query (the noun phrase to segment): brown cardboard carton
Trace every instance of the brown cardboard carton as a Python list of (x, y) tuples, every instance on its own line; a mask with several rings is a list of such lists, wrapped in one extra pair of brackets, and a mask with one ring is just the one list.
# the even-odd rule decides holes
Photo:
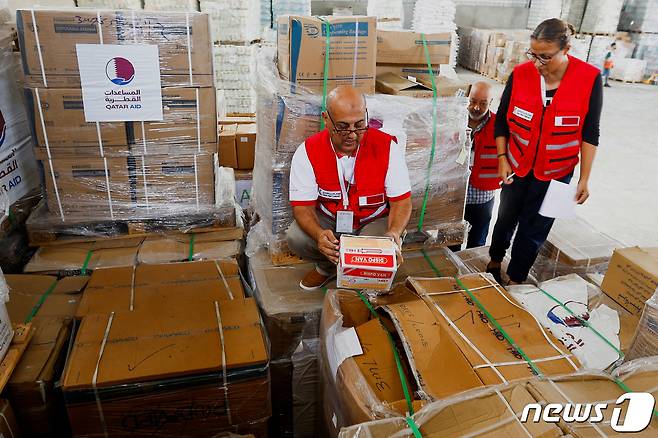
[[(423, 436), (435, 437), (483, 436), (498, 438), (529, 435), (534, 437), (549, 438), (562, 436), (561, 430), (555, 425), (544, 422), (520, 424), (513, 415), (521, 415), (525, 405), (536, 402), (521, 382), (504, 387), (493, 387), (472, 391), (425, 406), (413, 416), (414, 421)], [(369, 436), (394, 436), (408, 429), (408, 424), (403, 416), (351, 426), (342, 430), (339, 437), (344, 438), (363, 438)]]
[(639, 319), (644, 307), (645, 302), (653, 295), (658, 287), (658, 248), (629, 247), (615, 250), (604, 278), (601, 288), (606, 294)]
[[(352, 84), (363, 93), (373, 94), (375, 90), (376, 47), (376, 18), (359, 16), (339, 17), (323, 17), (329, 23), (330, 31), (329, 68), (327, 92), (341, 84)], [(322, 20), (317, 17), (291, 16), (280, 16), (278, 20), (278, 63), (279, 71), (283, 78), (295, 84), (317, 93), (322, 93), (323, 88), (324, 66), (326, 42), (326, 30)], [(356, 37), (358, 27), (358, 40)]]
[[(418, 79), (410, 75), (405, 77), (397, 75), (393, 73), (384, 73), (377, 76), (377, 91), (386, 94), (400, 95), (419, 98), (431, 98), (433, 95), (431, 80), (427, 79)], [(443, 76), (437, 76), (434, 82), (437, 88), (437, 96), (454, 96), (458, 91), (462, 91), (464, 95), (468, 95), (471, 87), (470, 84), (459, 82)]]
[(199, 300), (230, 300), (245, 297), (238, 271), (237, 261), (207, 261), (148, 265), (144, 264), (130, 267), (99, 269), (94, 271), (77, 310), (76, 317), (82, 318), (90, 314), (107, 314), (111, 312), (146, 311), (161, 302), (173, 302), (179, 299), (188, 302)]
[(238, 168), (238, 160), (236, 144), (237, 129), (239, 125), (235, 124), (231, 124), (229, 125), (222, 125), (219, 134), (219, 142), (218, 146), (219, 160), (221, 166), (225, 167)]
[(253, 169), (254, 166), (255, 150), (257, 130), (256, 124), (240, 124), (237, 128), (236, 139), (237, 161), (237, 169), (248, 170)]
[[(73, 435), (90, 435), (104, 433), (123, 436), (141, 434), (188, 436), (212, 436), (224, 431), (243, 432), (249, 423), (260, 423), (270, 417), (268, 357), (257, 307), (253, 299), (237, 297), (233, 300), (217, 301), (213, 290), (199, 288), (199, 300), (178, 299), (172, 296), (165, 300), (157, 300), (147, 309), (107, 314), (92, 314), (83, 319), (71, 351), (63, 377), (63, 389)], [(156, 423), (144, 420), (155, 417), (168, 420)], [(179, 284), (170, 284), (171, 289), (178, 290)], [(105, 421), (101, 421), (99, 402)]]
[(66, 155), (105, 156), (134, 154), (139, 155), (195, 153), (201, 144), (206, 150), (208, 144), (214, 144), (216, 140), (215, 93), (213, 87), (197, 88), (170, 87), (162, 89), (163, 113), (164, 121), (140, 122), (107, 122), (99, 123), (100, 135), (96, 123), (85, 123), (81, 89), (41, 88), (29, 89), (28, 97), (34, 112), (35, 128), (38, 146), (42, 148), (41, 154), (45, 153), (46, 139), (52, 154), (60, 156)]
[(395, 279), (396, 284), (405, 282), (409, 276), (425, 278), (442, 277), (452, 277), (456, 275), (462, 275), (470, 272), (467, 267), (452, 251), (444, 247), (425, 248), (421, 250), (405, 250), (403, 245), (403, 254), (404, 262), (398, 268)]
[(63, 425), (61, 419), (61, 403), (54, 383), (60, 378), (67, 344), (70, 332), (70, 322), (77, 308), (81, 292), (89, 278), (82, 276), (64, 278), (58, 281), (55, 276), (37, 275), (5, 275), (10, 291), (10, 301), (6, 304), (12, 319), (20, 322), (30, 319), (36, 331), (21, 359), (12, 374), (6, 388), (6, 395), (15, 408), (15, 412), (23, 434), (30, 436), (58, 433)]
[(507, 292), (487, 277), (475, 273), (459, 277), (462, 284), (471, 290), (472, 294), (488, 313), (496, 318), (509, 337), (514, 340), (517, 347), (513, 347), (502, 332), (489, 320), (489, 316), (453, 278), (421, 279), (410, 278), (409, 285), (422, 296), (436, 317), (437, 323), (445, 328), (485, 385), (498, 384), (517, 379), (533, 377), (535, 372), (516, 348), (521, 348), (526, 356), (542, 374), (547, 376), (564, 374), (576, 371), (580, 366), (578, 362), (556, 338), (541, 326), (537, 320), (509, 297)]
[[(427, 58), (425, 52), (421, 34), (407, 30), (385, 30), (377, 29), (377, 64), (384, 64), (427, 65)], [(431, 64), (436, 65), (449, 63), (451, 47), (451, 33), (436, 33), (432, 34), (425, 34), (426, 42)]]
[[(415, 65), (411, 64), (407, 65), (395, 64), (378, 64), (376, 70), (376, 75), (379, 76), (386, 73), (390, 73), (404, 77), (411, 76), (419, 79), (430, 80), (430, 75), (427, 64)], [(432, 66), (432, 72), (435, 77), (436, 78), (440, 76), (440, 67), (438, 66)]]
[(242, 248), (241, 240), (225, 240), (221, 232), (210, 232), (191, 235), (174, 236), (167, 238), (162, 238), (155, 236), (146, 238), (139, 249), (138, 262), (151, 264), (197, 260), (214, 260), (227, 259), (238, 256)]
[(242, 124), (249, 124), (256, 123), (256, 114), (246, 116), (229, 116), (220, 118), (218, 122), (220, 126), (221, 125)]
[[(17, 24), (24, 70), (28, 86), (45, 87), (44, 76), (48, 87), (70, 88), (80, 86), (76, 49), (76, 44), (147, 44), (158, 45), (162, 85), (201, 86), (211, 86), (213, 81), (211, 42), (207, 15), (198, 13), (135, 11), (128, 13), (124, 11), (72, 9), (68, 10), (21, 10), (17, 12)], [(38, 46), (37, 37), (34, 29), (38, 29)]]

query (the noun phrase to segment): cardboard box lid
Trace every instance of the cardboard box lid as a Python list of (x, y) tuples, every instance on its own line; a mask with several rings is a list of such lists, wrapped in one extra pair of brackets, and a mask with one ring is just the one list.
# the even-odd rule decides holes
[[(421, 34), (408, 30), (387, 30), (377, 29), (377, 63), (412, 64), (427, 64), (422, 38)], [(425, 34), (425, 37), (430, 58), (432, 64), (447, 64), (449, 60), (452, 37), (451, 33), (434, 33), (432, 34)]]
[(238, 272), (237, 261), (232, 260), (208, 261), (156, 264), (152, 265), (146, 264), (130, 267), (99, 269), (93, 273), (80, 303), (76, 316), (80, 318), (93, 313), (124, 312), (134, 310), (146, 310), (153, 307), (156, 303), (161, 301), (172, 302), (178, 298), (186, 301), (205, 300), (227, 300), (243, 298), (244, 292)]
[[(31, 316), (37, 324), (40, 318), (53, 316), (64, 317), (72, 317), (75, 313), (79, 299), (78, 295), (82, 290), (90, 277), (79, 277), (72, 280), (63, 279), (59, 281), (54, 276), (42, 275), (7, 274), (5, 276), (10, 292), (7, 308), (11, 319), (16, 322), (22, 322)], [(40, 304), (37, 311), (33, 316), (33, 311), (37, 310), (36, 306)]]
[(602, 282), (601, 289), (628, 311), (638, 316), (642, 313), (645, 303), (655, 292), (658, 287), (658, 247), (648, 248), (630, 247), (616, 249), (612, 257), (607, 271)]
[(433, 92), (431, 86), (428, 87), (422, 83), (415, 80), (410, 76), (406, 78), (396, 75), (393, 73), (384, 73), (376, 77), (376, 83), (377, 91), (388, 94), (399, 95), (406, 95), (414, 97), (433, 97)]
[[(396, 245), (393, 240), (387, 237), (365, 236), (355, 236), (343, 234), (340, 239), (340, 266), (344, 268), (351, 268), (353, 267), (362, 268), (366, 265), (369, 269), (378, 270), (396, 270), (397, 266), (396, 249)], [(377, 258), (382, 255), (381, 260), (358, 262), (354, 259), (361, 256), (368, 258)]]
[[(207, 291), (198, 291), (208, 294), (207, 300), (191, 301), (176, 299), (155, 302), (153, 307), (140, 311), (88, 315), (80, 326), (63, 378), (64, 391), (91, 388), (98, 361), (96, 385), (101, 388), (115, 385), (151, 381), (173, 377), (210, 373), (222, 373), (223, 365), (229, 370), (266, 364), (268, 358), (256, 303), (250, 298), (218, 302), (219, 319), (216, 310), (214, 296)], [(220, 335), (220, 327), (223, 335), (223, 343)], [(225, 363), (221, 358), (225, 352)]]
[(77, 244), (47, 247), (40, 247), (32, 258), (25, 267), (24, 272), (29, 273), (43, 272), (46, 273), (52, 272), (57, 273), (68, 271), (77, 271), (85, 267), (90, 270), (104, 267), (127, 266), (134, 265), (139, 248), (139, 246), (95, 249), (92, 244)]
[(650, 275), (658, 278), (658, 247), (639, 247), (620, 248), (616, 248), (614, 252), (622, 256), (632, 263), (636, 265)]
[(194, 244), (191, 246), (189, 237), (167, 238), (148, 237), (141, 245), (138, 256), (138, 262), (151, 264), (186, 261), (190, 258), (193, 260), (216, 260), (232, 258), (238, 255), (241, 249), (241, 242), (237, 240), (221, 241), (203, 241), (204, 234), (196, 234)]
[[(485, 314), (461, 288), (453, 278), (421, 279), (410, 278), (408, 284), (431, 304), (431, 309), (437, 316), (437, 322), (448, 329), (454, 341), (469, 361), (485, 384), (497, 384), (516, 379), (532, 377), (533, 372), (522, 356), (516, 352)], [(488, 312), (495, 317), (508, 334), (542, 373), (547, 376), (564, 374), (576, 371), (579, 367), (578, 362), (554, 336), (540, 326), (537, 320), (509, 297), (505, 290), (484, 274), (470, 274), (459, 277), (461, 282), (466, 286)], [(509, 362), (518, 363), (518, 365), (491, 367), (486, 365), (505, 363)], [(446, 322), (447, 317), (452, 323)]]

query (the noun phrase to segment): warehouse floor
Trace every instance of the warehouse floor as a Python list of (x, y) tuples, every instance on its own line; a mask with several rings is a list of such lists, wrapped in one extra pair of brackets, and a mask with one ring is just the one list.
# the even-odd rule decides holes
[[(640, 84), (632, 84), (610, 81), (611, 88), (605, 88), (600, 143), (590, 182), (590, 199), (582, 206), (577, 207), (577, 214), (588, 221), (598, 229), (610, 235), (626, 245), (658, 246), (658, 121), (656, 117), (658, 105), (658, 87)], [(494, 84), (494, 111), (498, 106), (498, 100), (505, 86), (473, 72), (458, 68), (457, 72), (463, 80), (471, 82), (483, 80)]]

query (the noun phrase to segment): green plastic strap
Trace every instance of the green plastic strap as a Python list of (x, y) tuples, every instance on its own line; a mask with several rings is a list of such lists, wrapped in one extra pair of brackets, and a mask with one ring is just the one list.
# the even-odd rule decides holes
[(434, 271), (437, 277), (443, 277), (442, 273), (441, 272), (434, 264), (430, 258), (427, 254), (424, 249), (421, 249), (421, 252), (425, 260), (433, 271)]
[[(323, 19), (322, 21), (325, 28), (325, 32), (326, 36), (325, 41), (325, 53), (324, 66), (323, 87), (323, 91), (322, 106), (321, 111), (326, 112), (327, 91), (328, 85), (329, 63), (330, 49), (330, 26), (329, 22)], [(321, 130), (324, 129), (325, 125), (324, 119), (321, 114), (320, 121), (320, 126)]]
[(394, 341), (391, 335), (384, 325), (380, 317), (365, 296), (360, 291), (356, 291), (360, 298), (372, 314), (382, 325), (386, 333), (393, 351), (396, 364), (399, 376), (405, 397), (407, 404), (409, 415), (413, 415), (414, 411), (411, 397), (404, 372), (403, 372), (401, 360)]
[(36, 315), (46, 299), (55, 288), (57, 284), (57, 280), (54, 280), (50, 286), (41, 296), (39, 300), (36, 305), (32, 308), (31, 312), (25, 320), (25, 324), (29, 323)]
[[(623, 382), (620, 380), (616, 378), (614, 378), (614, 381), (623, 391), (628, 392), (637, 392), (635, 391), (634, 391), (630, 388)], [(658, 418), (658, 410), (654, 409), (653, 412), (654, 416)]]
[(538, 287), (538, 289), (546, 295), (550, 299), (556, 303), (561, 307), (567, 311), (573, 316), (578, 319), (579, 322), (591, 330), (609, 346), (620, 355), (620, 357), (624, 358), (624, 353), (614, 345), (606, 338), (599, 332), (589, 324), (589, 322), (581, 318), (577, 315), (570, 309), (556, 298), (542, 288)]
[(16, 223), (14, 214), (13, 213), (11, 209), (10, 209), (8, 213), (8, 218), (11, 225), (12, 223), (12, 225)]
[(409, 426), (413, 433), (414, 437), (418, 438), (422, 438), (422, 435), (417, 425), (413, 419), (409, 416), (408, 415), (405, 419), (407, 423), (408, 427)]
[(425, 36), (425, 34), (421, 33), (422, 41), (426, 60), (428, 67), (433, 93), (433, 99), (432, 122), (433, 127), (432, 132), (432, 145), (427, 169), (426, 182), (423, 200), (420, 217), (418, 225), (418, 231), (422, 232), (423, 225), (426, 212), (429, 193), (430, 180), (432, 167), (435, 154), (437, 139), (437, 91), (430, 57)]
[(191, 233), (190, 238), (189, 248), (188, 255), (188, 261), (193, 261), (194, 257), (194, 249), (195, 237), (195, 233)]
[(528, 364), (536, 375), (543, 376), (543, 374), (521, 348), (513, 339), (502, 327), (475, 296), (463, 283), (457, 276), (453, 276), (459, 286), (464, 290), (486, 316), (500, 332), (511, 346), (515, 349)]
[(88, 250), (88, 252), (82, 266), (81, 271), (81, 275), (87, 275), (88, 265), (91, 259), (93, 253), (92, 250)]

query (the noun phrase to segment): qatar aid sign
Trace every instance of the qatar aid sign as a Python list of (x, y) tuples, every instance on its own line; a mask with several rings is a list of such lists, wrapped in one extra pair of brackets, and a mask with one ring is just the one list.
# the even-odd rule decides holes
[(157, 45), (76, 44), (82, 92), (85, 118), (87, 122), (120, 121), (154, 121), (163, 120), (162, 101), (160, 83), (160, 71), (158, 49)]

